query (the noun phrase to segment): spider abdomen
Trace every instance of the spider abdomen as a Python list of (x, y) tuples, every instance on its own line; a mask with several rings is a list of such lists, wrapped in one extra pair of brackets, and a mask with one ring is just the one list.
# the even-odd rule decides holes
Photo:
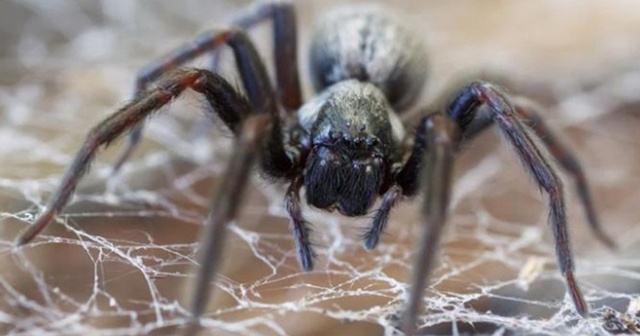
[(355, 7), (345, 7), (329, 13), (317, 28), (313, 38), (310, 56), (311, 73), (316, 90), (320, 91), (338, 82), (350, 79), (370, 82), (379, 87), (385, 94), (390, 103), (396, 110), (400, 111), (410, 106), (421, 92), (426, 76), (426, 58), (424, 48), (420, 40), (401, 25), (376, 7), (357, 6)]

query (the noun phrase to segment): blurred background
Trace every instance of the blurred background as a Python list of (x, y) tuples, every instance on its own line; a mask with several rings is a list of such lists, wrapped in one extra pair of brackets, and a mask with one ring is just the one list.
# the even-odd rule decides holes
[[(65, 212), (34, 242), (19, 249), (12, 247), (15, 236), (32, 222), (56, 188), (63, 173), (90, 128), (130, 98), (137, 70), (200, 32), (223, 24), (251, 1), (65, 1), (14, 0), (0, 2), (0, 262), (0, 333), (15, 335), (49, 334), (96, 335), (176, 334), (188, 319), (183, 288), (191, 281), (198, 236), (214, 186), (230, 152), (230, 133), (219, 124), (201, 124), (202, 99), (189, 93), (149, 122), (142, 145), (116, 178), (108, 178), (122, 140), (101, 153)], [(569, 193), (568, 204), (578, 278), (594, 313), (582, 320), (574, 312), (558, 270), (547, 218), (546, 202), (497, 132), (487, 132), (461, 154), (456, 165), (451, 213), (431, 287), (426, 293), (420, 327), (424, 334), (597, 334), (634, 328), (640, 304), (640, 206), (640, 151), (640, 39), (640, 4), (636, 1), (412, 1), (395, 1), (390, 8), (424, 39), (430, 53), (430, 75), (420, 106), (430, 104), (462, 79), (480, 77), (493, 79), (507, 85), (512, 93), (529, 96), (546, 108), (545, 118), (577, 152), (589, 177), (602, 223), (621, 248), (616, 252), (609, 251), (590, 234), (579, 202)], [(319, 254), (316, 270), (308, 274), (300, 272), (283, 207), (283, 187), (271, 185), (255, 177), (239, 219), (231, 226), (224, 264), (208, 307), (203, 335), (390, 335), (407, 294), (407, 280), (414, 255), (415, 236), (422, 232), (416, 202), (407, 201), (395, 210), (381, 245), (375, 251), (365, 252), (359, 237), (370, 218), (350, 219), (305, 208), (307, 219), (314, 224), (314, 236)], [(300, 61), (306, 97), (312, 96), (306, 70), (309, 35), (315, 23), (330, 9), (353, 1), (296, 1), (300, 38)], [(251, 33), (268, 65), (272, 66), (270, 25), (264, 24)], [(221, 71), (231, 79), (235, 76), (231, 61)], [(195, 66), (209, 67), (209, 59), (196, 60)], [(212, 129), (199, 135), (193, 129)]]

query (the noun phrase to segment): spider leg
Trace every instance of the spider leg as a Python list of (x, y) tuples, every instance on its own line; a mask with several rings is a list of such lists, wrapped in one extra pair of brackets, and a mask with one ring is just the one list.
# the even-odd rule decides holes
[(380, 236), (386, 228), (391, 210), (403, 195), (403, 189), (398, 184), (394, 184), (386, 191), (382, 198), (382, 201), (380, 207), (376, 212), (372, 224), (363, 236), (364, 241), (364, 245), (367, 250), (371, 250), (375, 248), (379, 242)]
[(90, 131), (84, 145), (79, 152), (45, 211), (36, 221), (18, 240), (18, 245), (22, 245), (35, 237), (67, 203), (79, 180), (87, 169), (99, 147), (108, 144), (125, 131), (133, 129), (142, 123), (145, 117), (181, 94), (186, 88), (190, 87), (204, 95), (214, 111), (218, 111), (221, 118), (233, 131), (237, 131), (239, 121), (251, 113), (268, 113), (272, 119), (271, 135), (264, 141), (261, 162), (265, 173), (275, 176), (285, 176), (291, 171), (294, 163), (285, 150), (280, 129), (280, 121), (274, 95), (264, 67), (253, 45), (244, 32), (232, 29), (204, 33), (193, 46), (192, 53), (201, 52), (208, 44), (217, 45), (224, 42), (231, 46), (236, 57), (240, 74), (245, 86), (250, 103), (245, 101), (225, 79), (208, 71), (193, 69), (182, 70), (171, 74), (166, 80), (162, 80), (156, 89), (141, 93), (134, 100), (106, 119)]
[[(407, 189), (412, 190), (414, 184), (420, 184), (420, 189), (424, 191), (422, 210), (425, 223), (417, 254), (417, 259), (412, 275), (409, 297), (409, 301), (403, 315), (401, 326), (406, 335), (414, 335), (416, 326), (416, 319), (418, 315), (424, 292), (428, 284), (443, 227), (446, 221), (451, 185), (451, 176), (453, 168), (454, 156), (459, 140), (459, 130), (455, 122), (445, 115), (439, 113), (427, 116), (420, 122), (417, 133), (411, 158), (403, 168), (404, 174), (414, 173), (411, 183), (406, 185)], [(420, 160), (418, 167), (412, 164)]]
[(419, 190), (419, 177), (423, 159), (424, 153), (427, 147), (427, 140), (422, 133), (424, 130), (423, 124), (425, 120), (424, 117), (419, 123), (421, 125), (418, 130), (411, 154), (406, 162), (395, 178), (395, 182), (385, 193), (382, 198), (382, 202), (380, 207), (376, 212), (372, 225), (363, 235), (365, 248), (369, 250), (373, 249), (378, 244), (380, 236), (384, 231), (388, 223), (388, 219), (392, 208), (403, 196), (414, 196)]
[[(302, 105), (302, 98), (297, 60), (297, 29), (295, 12), (292, 3), (275, 0), (254, 3), (238, 14), (231, 22), (231, 26), (239, 28), (246, 31), (267, 20), (273, 20), (273, 57), (275, 62), (276, 82), (278, 90), (279, 101), (287, 111), (295, 111)], [(220, 53), (217, 49), (212, 54), (213, 69), (217, 69)]]
[(88, 169), (98, 150), (140, 123), (147, 117), (177, 97), (187, 88), (191, 88), (201, 93), (211, 102), (215, 111), (219, 111), (221, 117), (237, 135), (234, 150), (224, 176), (217, 185), (211, 208), (211, 212), (206, 222), (202, 247), (198, 252), (202, 264), (190, 297), (192, 301), (191, 310), (194, 321), (202, 315), (210, 290), (209, 284), (218, 268), (228, 223), (235, 218), (243, 194), (246, 189), (249, 173), (256, 154), (260, 152), (265, 138), (274, 133), (280, 133), (280, 129), (274, 130), (274, 125), (278, 118), (275, 114), (252, 110), (249, 102), (243, 96), (236, 92), (228, 82), (218, 75), (205, 70), (193, 69), (183, 69), (174, 72), (159, 82), (156, 88), (147, 91), (96, 126), (89, 133), (86, 140), (45, 211), (32, 226), (18, 238), (17, 245), (25, 244), (35, 237), (67, 203), (81, 177)]
[(64, 177), (63, 181), (44, 211), (32, 226), (19, 237), (17, 244), (22, 245), (33, 239), (67, 203), (80, 179), (88, 169), (100, 147), (106, 146), (122, 134), (137, 125), (154, 112), (178, 96), (187, 88), (192, 88), (204, 94), (210, 102), (214, 103), (222, 118), (232, 130), (237, 129), (243, 116), (250, 111), (250, 104), (225, 80), (219, 76), (205, 70), (189, 69), (183, 69), (173, 73), (165, 79), (161, 80), (157, 87), (142, 94), (94, 127), (88, 134), (84, 143)]
[[(226, 170), (215, 190), (210, 214), (205, 224), (197, 259), (202, 263), (190, 292), (192, 321), (196, 323), (203, 313), (210, 295), (211, 282), (215, 281), (215, 276), (221, 260), (227, 231), (227, 225), (235, 218), (244, 193), (246, 191), (249, 179), (249, 175), (255, 156), (261, 149), (260, 144), (267, 135), (271, 126), (270, 116), (262, 114), (249, 117), (243, 124), (234, 146), (234, 151)], [(186, 333), (191, 334), (192, 330)]]
[(616, 243), (604, 231), (601, 225), (594, 207), (590, 190), (585, 173), (579, 161), (570, 148), (562, 142), (558, 138), (542, 117), (537, 106), (528, 100), (520, 98), (514, 101), (517, 114), (526, 125), (531, 128), (542, 142), (548, 148), (550, 153), (573, 179), (578, 196), (582, 203), (586, 214), (587, 220), (591, 230), (600, 241), (608, 247), (612, 249), (616, 249)]
[(549, 162), (531, 138), (526, 126), (519, 120), (518, 113), (510, 99), (501, 91), (490, 84), (483, 82), (475, 82), (464, 88), (448, 107), (448, 114), (460, 127), (463, 137), (467, 139), (465, 132), (476, 116), (480, 106), (485, 105), (489, 107), (492, 118), (505, 138), (514, 148), (520, 159), (525, 167), (540, 187), (548, 194), (550, 211), (549, 220), (554, 237), (558, 262), (577, 312), (583, 316), (588, 314), (588, 306), (574, 277), (574, 263), (569, 238), (562, 181), (558, 177), (554, 167)]
[[(489, 108), (491, 120), (497, 125), (505, 138), (514, 148), (525, 167), (541, 188), (548, 194), (550, 205), (549, 221), (553, 231), (558, 262), (577, 312), (583, 316), (588, 315), (588, 308), (574, 275), (574, 264), (570, 245), (562, 183), (555, 171), (530, 136), (526, 126), (520, 119), (518, 110), (503, 92), (487, 83), (475, 82), (463, 89), (447, 108), (448, 118), (444, 118), (437, 114), (425, 118), (419, 127), (412, 154), (396, 177), (396, 181), (403, 189), (405, 195), (410, 196), (417, 192), (420, 181), (425, 194), (423, 208), (426, 224), (418, 254), (418, 260), (413, 272), (409, 301), (403, 317), (401, 326), (407, 335), (415, 334), (415, 323), (424, 291), (429, 282), (431, 270), (441, 228), (445, 222), (453, 161), (452, 155), (459, 150), (461, 142), (470, 140), (491, 123), (478, 113), (483, 104)], [(545, 144), (553, 149), (555, 142)], [(455, 122), (455, 127), (450, 125), (449, 118)], [(456, 129), (461, 133), (458, 137)]]
[(299, 261), (304, 271), (311, 271), (313, 268), (313, 262), (316, 255), (312, 247), (313, 243), (311, 241), (309, 236), (311, 232), (308, 222), (304, 218), (300, 206), (300, 201), (299, 192), (303, 184), (303, 179), (299, 177), (294, 179), (294, 180), (289, 187), (285, 197), (285, 206), (291, 220), (291, 229), (294, 236), (298, 258)]
[[(561, 141), (555, 133), (543, 119), (538, 106), (529, 100), (522, 97), (517, 97), (513, 99), (515, 111), (519, 118), (527, 127), (533, 131), (532, 135), (543, 144), (550, 154), (573, 179), (578, 196), (582, 204), (591, 230), (599, 241), (612, 249), (616, 249), (616, 244), (612, 238), (606, 234), (601, 225), (599, 220), (593, 203), (589, 186), (587, 179), (581, 164), (571, 148)], [(473, 121), (465, 132), (463, 142), (470, 140), (493, 124), (493, 118), (481, 117)]]
[[(302, 102), (297, 61), (297, 36), (295, 14), (292, 4), (272, 1), (259, 3), (250, 7), (248, 11), (232, 23), (236, 29), (245, 29), (269, 18), (273, 18), (274, 26), (274, 56), (276, 63), (276, 77), (279, 96), (282, 106), (289, 111), (299, 108)], [(145, 90), (147, 86), (161, 75), (179, 67), (190, 61), (207, 53), (213, 53), (215, 59), (218, 54), (219, 46), (228, 43), (237, 55), (236, 46), (219, 33), (215, 32), (206, 32), (196, 37), (194, 41), (178, 48), (156, 61), (144, 67), (137, 75), (134, 95), (138, 95)], [(117, 173), (133, 152), (139, 143), (143, 129), (142, 123), (131, 131), (127, 143), (114, 164), (113, 175)], [(249, 91), (247, 81), (242, 77), (245, 90)], [(242, 73), (242, 65), (239, 61), (237, 65)]]

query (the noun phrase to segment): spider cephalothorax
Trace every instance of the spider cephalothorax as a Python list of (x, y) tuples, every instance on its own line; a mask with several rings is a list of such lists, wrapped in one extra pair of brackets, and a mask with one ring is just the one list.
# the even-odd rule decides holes
[(304, 183), (308, 203), (319, 208), (332, 209), (335, 205), (342, 214), (350, 216), (360, 216), (366, 213), (378, 196), (385, 181), (390, 179), (389, 165), (398, 157), (392, 157), (397, 151), (403, 132), (400, 123), (391, 124), (390, 118), (396, 118), (383, 93), (373, 84), (356, 80), (347, 80), (333, 85), (325, 90), (321, 103), (311, 102), (311, 106), (302, 108), (298, 115), (299, 123), (309, 138), (312, 147), (305, 166), (304, 175)]
[[(310, 55), (311, 73), (318, 94), (303, 106), (297, 66), (297, 38), (294, 9), (290, 3), (277, 1), (255, 4), (233, 21), (232, 27), (207, 32), (144, 68), (137, 77), (135, 98), (92, 129), (47, 208), (34, 224), (18, 239), (18, 244), (26, 243), (35, 237), (65, 205), (98, 150), (129, 130), (133, 130), (128, 145), (114, 169), (119, 168), (139, 141), (144, 119), (190, 88), (205, 96), (212, 109), (236, 136), (235, 147), (224, 176), (217, 185), (210, 215), (205, 224), (199, 256), (202, 265), (193, 290), (191, 312), (195, 322), (203, 314), (214, 276), (220, 262), (227, 224), (236, 217), (253, 163), (257, 161), (265, 178), (290, 183), (285, 200), (300, 263), (304, 270), (312, 270), (315, 256), (308, 225), (301, 211), (299, 191), (305, 187), (307, 204), (326, 210), (336, 209), (344, 215), (357, 216), (366, 214), (380, 195), (381, 201), (370, 226), (363, 236), (365, 248), (372, 249), (377, 245), (393, 206), (405, 196), (423, 195), (424, 228), (411, 283), (411, 289), (401, 326), (407, 334), (415, 333), (415, 322), (430, 275), (439, 238), (446, 218), (454, 156), (463, 144), (494, 123), (514, 149), (533, 179), (548, 196), (550, 205), (549, 221), (555, 240), (559, 265), (577, 311), (584, 316), (589, 311), (576, 281), (568, 234), (562, 183), (548, 157), (555, 159), (574, 180), (590, 225), (600, 240), (609, 245), (614, 244), (602, 231), (596, 216), (582, 168), (569, 149), (558, 141), (532, 104), (521, 99), (514, 99), (492, 84), (478, 81), (461, 88), (448, 105), (434, 113), (424, 113), (406, 132), (399, 116), (416, 101), (426, 79), (426, 56), (420, 38), (386, 15), (384, 11), (366, 7), (340, 9), (328, 15), (315, 32)], [(225, 43), (233, 50), (245, 92), (239, 92), (223, 77), (208, 70), (179, 67), (196, 57), (217, 51)], [(267, 18), (274, 22), (274, 55), (277, 91), (273, 88), (264, 66), (245, 30)]]

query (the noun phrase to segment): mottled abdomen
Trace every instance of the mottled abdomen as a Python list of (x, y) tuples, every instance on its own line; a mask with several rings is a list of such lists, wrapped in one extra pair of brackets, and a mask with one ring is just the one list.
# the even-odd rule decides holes
[(347, 79), (356, 79), (373, 83), (383, 91), (392, 106), (398, 111), (405, 109), (413, 103), (421, 92), (426, 75), (426, 57), (423, 45), (420, 39), (377, 7), (365, 6), (349, 6), (329, 13), (318, 26), (313, 38), (310, 59), (311, 72), (316, 90), (320, 91), (328, 86)]

